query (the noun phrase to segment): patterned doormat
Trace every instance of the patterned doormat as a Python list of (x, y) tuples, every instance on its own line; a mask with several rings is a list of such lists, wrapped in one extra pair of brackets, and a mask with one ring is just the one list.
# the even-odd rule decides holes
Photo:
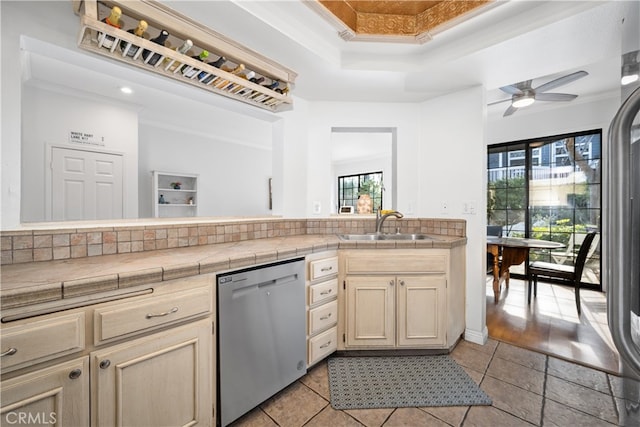
[(489, 405), (493, 404), (491, 398), (485, 394), (459, 365), (448, 355), (436, 356), (398, 356), (366, 357), (333, 357), (328, 360), (329, 383), (331, 406), (335, 409), (357, 409), (380, 408), (446, 406)]

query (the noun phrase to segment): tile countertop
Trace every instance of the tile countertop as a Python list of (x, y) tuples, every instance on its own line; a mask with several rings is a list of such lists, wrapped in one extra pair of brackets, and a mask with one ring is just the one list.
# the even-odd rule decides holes
[(218, 272), (290, 258), (328, 250), (378, 248), (382, 249), (405, 248), (448, 248), (466, 244), (466, 237), (434, 236), (434, 240), (418, 241), (342, 241), (335, 235), (300, 235), (287, 237), (267, 238), (230, 243), (225, 243), (133, 253), (106, 255), (74, 259), (17, 264), (3, 266), (0, 275), (0, 301), (2, 310), (11, 309), (105, 292), (112, 292), (142, 285), (196, 275)]

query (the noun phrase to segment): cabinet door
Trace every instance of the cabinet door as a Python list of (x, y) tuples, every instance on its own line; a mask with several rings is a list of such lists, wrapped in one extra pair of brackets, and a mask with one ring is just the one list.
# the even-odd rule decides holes
[(45, 425), (68, 426), (89, 426), (89, 361), (87, 356), (46, 368), (2, 382), (0, 397), (2, 404), (0, 424), (4, 426), (13, 425)]
[(393, 347), (395, 343), (395, 278), (391, 276), (372, 277), (368, 276), (348, 276), (346, 280), (346, 303), (347, 307), (346, 332), (346, 346), (357, 347)]
[(414, 347), (418, 346), (435, 345), (441, 346), (445, 343), (446, 335), (446, 280), (444, 276), (401, 276), (397, 278), (398, 293), (397, 320), (398, 346), (409, 346)]
[(213, 367), (212, 346), (212, 320), (203, 320), (191, 324), (91, 353), (92, 385), (92, 420), (94, 426), (155, 426), (168, 425), (175, 426), (198, 425), (207, 426), (213, 423), (212, 408), (213, 397), (212, 392)]

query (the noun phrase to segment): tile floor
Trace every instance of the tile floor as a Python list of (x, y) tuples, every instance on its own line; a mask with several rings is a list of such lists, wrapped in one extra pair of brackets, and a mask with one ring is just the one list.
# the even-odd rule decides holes
[(330, 406), (327, 365), (323, 362), (310, 369), (307, 375), (235, 422), (232, 426), (309, 426), (386, 426), (493, 426), (498, 427), (535, 426), (607, 426), (618, 425), (621, 383), (620, 377), (491, 339), (483, 346), (464, 341), (460, 342), (451, 355), (493, 400), (493, 406), (398, 408), (338, 411)]
[[(340, 411), (331, 408), (326, 361), (316, 365), (302, 378), (233, 423), (233, 427), (364, 426), (490, 426), (494, 427), (541, 426), (573, 427), (622, 425), (622, 379), (614, 374), (618, 372), (618, 355), (611, 343), (606, 324), (605, 296), (597, 292), (582, 292), (583, 316), (577, 317), (572, 289), (564, 287), (539, 283), (537, 299), (528, 307), (523, 281), (512, 280), (508, 291), (504, 291), (498, 304), (494, 304), (491, 283), (487, 284), (487, 323), (491, 337), (484, 347), (462, 340), (450, 354), (493, 400), (493, 406), (398, 408)], [(567, 360), (577, 360), (579, 364)]]

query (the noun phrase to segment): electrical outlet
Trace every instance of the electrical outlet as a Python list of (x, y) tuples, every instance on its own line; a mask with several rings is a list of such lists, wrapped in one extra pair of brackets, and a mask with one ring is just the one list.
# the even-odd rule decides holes
[(462, 213), (464, 214), (471, 215), (475, 215), (477, 210), (475, 201), (464, 201), (462, 207)]
[(313, 213), (316, 214), (320, 214), (321, 212), (321, 205), (320, 201), (314, 201), (313, 204)]
[(441, 213), (444, 214), (448, 214), (449, 212), (449, 206), (448, 202), (443, 201), (441, 204)]

